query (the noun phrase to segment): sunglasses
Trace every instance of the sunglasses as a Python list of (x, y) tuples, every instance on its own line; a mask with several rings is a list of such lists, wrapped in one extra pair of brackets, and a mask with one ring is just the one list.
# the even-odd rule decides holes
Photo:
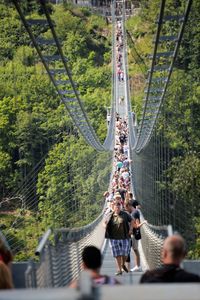
[(115, 204), (115, 206), (122, 206), (120, 205), (122, 204), (119, 203)]

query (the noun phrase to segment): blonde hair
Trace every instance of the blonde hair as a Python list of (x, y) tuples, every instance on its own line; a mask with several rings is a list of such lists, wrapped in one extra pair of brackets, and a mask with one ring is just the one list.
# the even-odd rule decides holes
[(11, 273), (8, 267), (1, 261), (0, 262), (0, 289), (12, 289), (13, 287), (13, 283)]

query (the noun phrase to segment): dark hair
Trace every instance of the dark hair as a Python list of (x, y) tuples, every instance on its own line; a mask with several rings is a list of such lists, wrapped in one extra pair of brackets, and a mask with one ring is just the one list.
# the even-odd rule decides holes
[(1, 238), (0, 239), (0, 261), (3, 261), (6, 265), (10, 263), (13, 259), (12, 253), (11, 252), (6, 246)]
[(99, 249), (94, 246), (86, 246), (83, 250), (82, 255), (82, 259), (85, 265), (88, 269), (99, 269), (101, 267), (102, 261), (101, 253)]

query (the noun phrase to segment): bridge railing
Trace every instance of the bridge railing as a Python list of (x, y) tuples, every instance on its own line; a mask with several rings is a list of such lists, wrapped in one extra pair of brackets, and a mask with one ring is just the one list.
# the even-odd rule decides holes
[(77, 278), (82, 268), (81, 263), (81, 255), (83, 248), (87, 245), (94, 245), (101, 249), (104, 241), (105, 230), (102, 225), (103, 212), (94, 222), (81, 228), (67, 229), (63, 228), (56, 230), (53, 233), (49, 228), (40, 242), (35, 254), (39, 257), (39, 263), (35, 263), (30, 261), (25, 275), (26, 279), (26, 286), (29, 288), (37, 287), (38, 288), (67, 286), (71, 281)]
[[(173, 233), (171, 225), (156, 226), (146, 223), (148, 224), (144, 224), (141, 228), (141, 233), (142, 237), (141, 242), (145, 260), (146, 260), (147, 268), (152, 269), (159, 267), (161, 264), (161, 251), (165, 238), (169, 236)], [(140, 211), (141, 221), (144, 221), (144, 217), (142, 213)]]

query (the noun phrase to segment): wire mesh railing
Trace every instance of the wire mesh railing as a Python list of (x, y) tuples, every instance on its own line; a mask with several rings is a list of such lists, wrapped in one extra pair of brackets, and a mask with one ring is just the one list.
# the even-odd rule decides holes
[[(93, 245), (101, 249), (104, 241), (105, 230), (102, 225), (102, 220), (103, 214), (101, 214), (95, 221), (88, 225), (81, 228), (67, 229), (59, 229), (54, 231), (48, 230), (45, 234), (38, 247), (36, 253), (40, 258), (39, 263), (34, 263), (30, 260), (26, 273), (26, 279), (27, 287), (35, 287), (39, 288), (50, 287), (60, 287), (67, 286), (72, 280), (77, 279), (82, 269), (81, 264), (81, 255), (83, 248), (87, 245)], [(53, 238), (50, 238), (52, 234)]]
[[(162, 263), (162, 259), (161, 254), (162, 248), (165, 238), (173, 234), (172, 227), (171, 225), (167, 225), (157, 226), (147, 223), (148, 224), (144, 224), (141, 228), (141, 233), (142, 237), (141, 242), (142, 248), (144, 255), (145, 259), (149, 269), (153, 269), (159, 267)], [(141, 221), (143, 221), (144, 217), (141, 211), (140, 210)]]

